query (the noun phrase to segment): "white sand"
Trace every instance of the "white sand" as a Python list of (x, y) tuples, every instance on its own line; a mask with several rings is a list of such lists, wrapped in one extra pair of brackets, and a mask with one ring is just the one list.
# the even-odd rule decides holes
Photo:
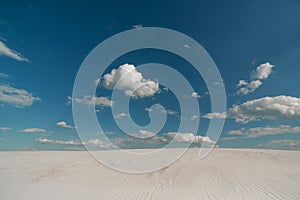
[(97, 162), (86, 152), (0, 152), (0, 200), (49, 200), (60, 199), (64, 200), (117, 199), (199, 199), (237, 200), (245, 199), (249, 200), (256, 199), (260, 200), (271, 199), (300, 199), (300, 152), (290, 151), (225, 149), (216, 149), (207, 157), (201, 160), (197, 159), (198, 149), (190, 149), (185, 155), (172, 165), (162, 170), (148, 174), (136, 175), (121, 173), (110, 169)]

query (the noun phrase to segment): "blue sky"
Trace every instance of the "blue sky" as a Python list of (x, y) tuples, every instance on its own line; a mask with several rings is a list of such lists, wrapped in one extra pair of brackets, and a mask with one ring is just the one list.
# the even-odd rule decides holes
[[(0, 150), (37, 149), (82, 149), (74, 124), (71, 107), (68, 97), (72, 96), (73, 84), (80, 65), (91, 50), (101, 42), (117, 33), (131, 29), (138, 25), (145, 27), (162, 27), (172, 29), (186, 34), (201, 44), (211, 56), (218, 67), (224, 81), (227, 97), (228, 112), (225, 126), (218, 144), (222, 147), (269, 148), (300, 149), (300, 90), (299, 86), (300, 30), (300, 1), (229, 1), (173, 1), (108, 1), (72, 2), (48, 1), (41, 2), (29, 1), (17, 2), (11, 1), (2, 3), (0, 10)], [(178, 70), (190, 81), (194, 89), (201, 97), (197, 98), (201, 108), (200, 127), (196, 134), (204, 136), (209, 122), (210, 101), (206, 86), (202, 78), (194, 75), (192, 68), (187, 62), (171, 54), (156, 50), (144, 50), (129, 53), (115, 60), (108, 68), (106, 74), (126, 63), (136, 66), (151, 62), (157, 62), (169, 65)], [(177, 131), (180, 113), (178, 107), (178, 103), (171, 92), (163, 91), (144, 97), (133, 99), (131, 103), (131, 115), (137, 124), (146, 125), (149, 121), (147, 108), (154, 103), (162, 103), (169, 111), (166, 125), (161, 134)], [(97, 114), (100, 123), (111, 138), (125, 146), (136, 147), (162, 144), (158, 142), (143, 144), (130, 141), (116, 125), (110, 107), (102, 104), (95, 108), (101, 111)], [(97, 91), (97, 96), (110, 98), (111, 91), (100, 84)], [(104, 145), (101, 139), (89, 142), (94, 145)]]

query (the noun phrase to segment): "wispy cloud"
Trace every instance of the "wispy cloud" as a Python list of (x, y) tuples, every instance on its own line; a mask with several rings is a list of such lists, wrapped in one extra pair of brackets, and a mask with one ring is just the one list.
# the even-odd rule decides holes
[(107, 107), (112, 107), (113, 105), (113, 101), (112, 101), (107, 97), (106, 97), (88, 96), (90, 95), (86, 96), (82, 97), (84, 98), (73, 98), (69, 96), (68, 95), (68, 100), (69, 100), (68, 104), (72, 102), (72, 101), (76, 103), (81, 103), (89, 107), (96, 105), (94, 106)]
[(132, 25), (133, 28), (138, 29), (142, 29), (143, 27), (143, 25), (141, 24), (135, 24), (137, 25)]
[(117, 113), (119, 114), (115, 114), (114, 117), (115, 118), (117, 119), (120, 118), (128, 117), (129, 115), (130, 114), (122, 113)]
[(69, 141), (53, 140), (48, 139), (44, 138), (39, 138), (35, 140), (36, 142), (44, 144), (54, 144), (69, 145), (82, 145), (82, 142), (80, 141), (69, 140)]
[(0, 102), (6, 103), (19, 108), (29, 106), (31, 106), (34, 102), (39, 101), (40, 101), (40, 98), (35, 96), (27, 91), (23, 89), (21, 89), (15, 88), (9, 85), (0, 85)]
[(18, 132), (29, 133), (44, 133), (48, 132), (44, 129), (40, 128), (29, 128), (22, 130), (18, 130)]
[(260, 146), (269, 147), (271, 147), (275, 145), (280, 145), (290, 149), (300, 149), (300, 140), (272, 140), (267, 143)]
[(230, 130), (227, 134), (236, 136), (240, 136), (248, 138), (255, 138), (268, 135), (289, 134), (287, 133), (300, 133), (300, 127), (298, 126), (293, 127), (288, 125), (279, 125), (281, 126), (273, 127), (268, 127), (270, 126), (264, 127), (258, 127), (247, 129), (244, 128), (236, 130)]
[(9, 78), (9, 75), (4, 73), (0, 73), (0, 78), (5, 79), (5, 78)]
[(60, 127), (67, 128), (71, 129), (74, 128), (73, 126), (69, 125), (64, 121), (59, 121), (61, 122), (57, 122), (56, 125)]
[(77, 140), (69, 140), (65, 141), (61, 140), (53, 140), (45, 138), (39, 138), (35, 140), (38, 143), (47, 144), (51, 144), (68, 145), (93, 145), (102, 148), (109, 148), (113, 146), (109, 143), (103, 140), (99, 139), (93, 139), (86, 142), (84, 142)]
[(10, 127), (0, 127), (0, 131), (9, 131), (13, 129)]
[(9, 48), (4, 42), (0, 41), (0, 57), (1, 55), (9, 57), (16, 60), (21, 61), (29, 62), (29, 60), (23, 56), (18, 52), (14, 50)]

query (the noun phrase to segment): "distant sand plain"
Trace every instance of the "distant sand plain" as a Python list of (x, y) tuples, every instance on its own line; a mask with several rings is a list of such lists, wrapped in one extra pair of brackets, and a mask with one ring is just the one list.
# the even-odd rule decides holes
[(118, 172), (101, 164), (85, 151), (54, 151), (0, 152), (0, 200), (80, 200), (149, 199), (164, 199), (231, 200), (266, 200), (271, 199), (300, 200), (300, 152), (294, 151), (239, 149), (226, 149), (216, 148), (205, 159), (197, 159), (198, 149), (190, 149), (176, 162), (170, 166), (156, 172), (137, 175)]

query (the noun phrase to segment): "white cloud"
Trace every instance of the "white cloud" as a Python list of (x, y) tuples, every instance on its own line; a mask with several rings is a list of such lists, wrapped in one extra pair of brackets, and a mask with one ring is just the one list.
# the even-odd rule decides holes
[[(245, 83), (244, 87), (239, 88), (238, 93), (238, 95), (248, 95), (246, 94), (251, 93), (253, 92), (263, 84), (260, 80), (253, 80), (255, 81), (251, 81), (250, 83), (245, 82), (246, 84)], [(240, 85), (242, 80), (241, 79), (238, 85)]]
[(10, 127), (0, 127), (0, 131), (9, 131), (13, 129)]
[(186, 45), (185, 43), (184, 48), (191, 48), (191, 46), (187, 44)]
[(244, 80), (240, 80), (238, 84), (237, 83), (237, 87), (239, 87), (239, 89), (237, 93), (239, 95), (246, 95), (253, 92), (263, 84), (264, 83), (260, 80), (264, 80), (268, 78), (272, 71), (272, 67), (273, 69), (274, 65), (272, 65), (268, 62), (267, 62), (258, 66), (255, 71), (252, 72), (251, 77), (250, 75), (251, 80), (252, 81), (248, 82)]
[(254, 138), (269, 135), (287, 134), (290, 133), (300, 133), (300, 127), (298, 126), (293, 127), (288, 125), (279, 125), (281, 126), (273, 127), (258, 127), (247, 129), (242, 128), (242, 129), (235, 130), (231, 130), (227, 133), (230, 135), (234, 135), (243, 136), (247, 138)]
[(144, 79), (141, 73), (137, 71), (134, 65), (126, 64), (122, 65), (117, 69), (113, 69), (110, 73), (104, 75), (103, 86), (108, 89), (113, 89), (124, 90), (124, 91), (127, 96), (138, 97), (147, 97), (152, 96), (159, 91), (159, 84), (153, 81), (148, 79)]
[(214, 112), (216, 113), (208, 113), (202, 116), (202, 118), (210, 119), (215, 118), (226, 118), (226, 113), (224, 112), (225, 113), (220, 113)]
[(62, 122), (57, 122), (56, 125), (60, 127), (67, 128), (71, 129), (74, 128), (73, 126), (69, 125), (64, 121), (60, 121)]
[(143, 139), (156, 136), (156, 133), (149, 131), (143, 130), (139, 130), (137, 133), (131, 134), (131, 136), (139, 138), (143, 138)]
[(150, 108), (145, 108), (145, 111), (151, 112), (154, 111)]
[(113, 101), (109, 100), (108, 97), (101, 97), (91, 96), (87, 95), (89, 96), (84, 96), (82, 99), (78, 98), (73, 98), (72, 100), (72, 97), (68, 96), (68, 100), (71, 101), (70, 104), (73, 100), (76, 103), (81, 103), (87, 106), (91, 106), (96, 105), (94, 106), (108, 107), (112, 107), (113, 103)]
[(9, 78), (9, 75), (4, 73), (0, 73), (0, 78), (6, 79), (4, 78)]
[(270, 97), (264, 97), (259, 99), (251, 100), (239, 105), (237, 105), (228, 110), (226, 114), (224, 113), (209, 113), (203, 116), (205, 118), (225, 118), (227, 114), (227, 118), (233, 118), (236, 122), (243, 123), (247, 123), (251, 121), (256, 121), (264, 119), (272, 120), (291, 119), (300, 119), (300, 98), (288, 96), (280, 95), (282, 96)]
[(11, 49), (5, 45), (1, 40), (0, 43), (0, 57), (1, 55), (6, 56), (12, 58), (19, 61), (24, 61), (29, 62), (29, 60), (21, 55), (20, 53), (12, 49)]
[(300, 140), (272, 140), (265, 145), (263, 146), (275, 145), (273, 144), (277, 145), (275, 144), (283, 145), (290, 148), (295, 149), (296, 149), (300, 148)]
[(130, 116), (128, 115), (130, 114), (122, 113), (117, 113), (119, 114), (115, 114), (114, 117), (115, 118), (122, 118)]
[(51, 144), (68, 145), (92, 145), (97, 146), (103, 148), (108, 148), (112, 146), (111, 144), (102, 140), (98, 139), (88, 140), (90, 141), (84, 142), (72, 140), (66, 141), (58, 140), (54, 140), (43, 138), (39, 138), (35, 140), (36, 142), (44, 144)]
[(191, 118), (191, 120), (195, 120), (198, 119), (198, 115), (192, 115)]
[(101, 81), (99, 77), (98, 80), (97, 78), (94, 82), (97, 87), (100, 82)]
[(201, 97), (197, 92), (193, 92), (191, 95), (191, 97), (196, 98), (201, 98)]
[(170, 132), (166, 134), (168, 135), (167, 136), (172, 138), (173, 140), (173, 137), (175, 141), (180, 142), (194, 143), (198, 143), (203, 144), (201, 143), (208, 144), (215, 144), (216, 142), (211, 140), (208, 136), (201, 136), (195, 135), (191, 133), (184, 133)]
[(31, 106), (35, 101), (40, 101), (40, 98), (38, 97), (33, 96), (32, 94), (27, 91), (23, 89), (18, 89), (13, 87), (9, 85), (0, 85), (0, 102), (6, 103), (14, 106), (19, 108), (27, 106)]
[(166, 114), (175, 116), (179, 113), (177, 112), (169, 109), (163, 110), (165, 109), (160, 110), (164, 113), (166, 113)]
[(69, 145), (82, 145), (82, 142), (78, 141), (76, 141), (72, 140), (68, 141), (52, 140), (44, 138), (39, 138), (35, 140), (36, 142), (44, 144), (54, 144)]
[(136, 29), (142, 29), (143, 27), (143, 25), (141, 24), (138, 24), (131, 26)]
[(38, 128), (27, 128), (29, 129), (19, 130), (18, 131), (18, 132), (31, 133), (44, 133), (48, 132), (44, 129)]
[[(156, 105), (155, 107), (159, 109), (160, 109), (160, 111), (166, 114), (170, 115), (174, 115), (175, 116), (179, 114), (177, 113), (179, 112), (168, 109), (164, 109), (164, 107), (160, 105)], [(145, 108), (145, 111), (151, 112), (154, 111), (150, 108)]]
[(272, 71), (272, 67), (273, 69), (274, 65), (272, 65), (268, 62), (265, 63), (260, 65), (259, 65), (255, 71), (253, 73), (252, 71), (251, 78), (253, 80), (263, 80), (268, 78)]

